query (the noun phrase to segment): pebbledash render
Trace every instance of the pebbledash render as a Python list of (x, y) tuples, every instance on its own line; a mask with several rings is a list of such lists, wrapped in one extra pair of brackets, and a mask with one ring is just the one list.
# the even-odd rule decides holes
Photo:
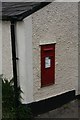
[[(53, 2), (46, 7), (40, 10), (32, 15), (32, 31), (33, 31), (32, 35), (33, 53), (33, 79), (34, 83), (33, 84), (34, 100), (39, 100), (55, 96), (59, 94), (61, 94), (70, 90), (76, 89), (76, 94), (78, 94), (78, 4), (76, 3), (55, 3)], [(55, 42), (56, 42), (55, 47), (55, 84), (52, 85), (47, 87), (41, 88), (41, 72), (40, 67), (41, 69), (40, 56), (40, 46), (38, 45), (43, 44), (52, 43)]]
[[(21, 21), (17, 21), (16, 24), (16, 50), (17, 56), (19, 59), (17, 62), (18, 80), (21, 88), (23, 92), (22, 95), (23, 98), (22, 103), (25, 104), (36, 102), (50, 98), (75, 90), (75, 95), (76, 95), (80, 94), (78, 90), (78, 2), (51, 2), (51, 3), (47, 5), (33, 13), (26, 17)], [(41, 87), (41, 46), (46, 45), (50, 44), (48, 45), (54, 45), (55, 43), (55, 83), (48, 86), (46, 85), (45, 87)], [(2, 72), (6, 78), (12, 78), (12, 72), (13, 74), (12, 67), (12, 59), (11, 42), (10, 21), (8, 20), (9, 21), (4, 20), (2, 23), (2, 67), (3, 71)]]

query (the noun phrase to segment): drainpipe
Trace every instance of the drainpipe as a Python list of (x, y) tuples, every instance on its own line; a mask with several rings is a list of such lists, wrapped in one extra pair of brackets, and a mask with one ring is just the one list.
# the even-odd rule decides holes
[(19, 103), (18, 102), (18, 87), (17, 74), (17, 66), (16, 59), (17, 61), (16, 54), (16, 43), (15, 30), (15, 26), (16, 22), (15, 21), (11, 21), (11, 37), (12, 51), (12, 56), (13, 70), (13, 74), (14, 86), (15, 100), (15, 105), (16, 115), (18, 119), (18, 111), (17, 113)]

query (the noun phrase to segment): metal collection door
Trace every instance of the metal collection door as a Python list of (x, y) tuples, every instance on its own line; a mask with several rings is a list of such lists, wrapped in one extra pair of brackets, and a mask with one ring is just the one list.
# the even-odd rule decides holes
[(55, 44), (50, 44), (46, 45), (42, 45), (41, 48), (41, 87), (49, 85), (54, 84), (55, 80)]

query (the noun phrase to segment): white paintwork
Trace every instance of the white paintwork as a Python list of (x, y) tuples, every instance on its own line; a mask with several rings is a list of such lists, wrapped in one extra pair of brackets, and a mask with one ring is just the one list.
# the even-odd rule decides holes
[(44, 45), (51, 44), (56, 44), (56, 41), (52, 42), (46, 42), (48, 43), (44, 42), (40, 42), (40, 45)]
[[(32, 73), (33, 75), (32, 66), (32, 21), (31, 17), (32, 16), (28, 17), (21, 22), (18, 22), (16, 26), (16, 41), (17, 39), (16, 45), (17, 51), (16, 49), (17, 53), (17, 57), (19, 57), (19, 62), (17, 62), (18, 74), (18, 79), (20, 83), (22, 90), (24, 93), (22, 94), (22, 98), (23, 98), (22, 102), (25, 103), (25, 104), (33, 101), (33, 78), (31, 77), (33, 77)], [(9, 21), (5, 21), (4, 23), (3, 21), (2, 28), (2, 40), (3, 38), (2, 49), (1, 46), (1, 42), (2, 42), (0, 38), (0, 71), (3, 71), (0, 73), (3, 73), (5, 78), (11, 79), (13, 75), (12, 74), (12, 58), (11, 41), (11, 36), (10, 27), (10, 23)], [(0, 27), (1, 29), (1, 25), (0, 23)], [(2, 55), (2, 59), (1, 61), (1, 57)], [(2, 68), (1, 70), (1, 66), (2, 64)], [(1, 34), (1, 30), (0, 32)]]
[(23, 20), (25, 21), (19, 22), (17, 23), (16, 28), (17, 44), (17, 49), (18, 47), (17, 52), (19, 58), (18, 65), (19, 79), (21, 88), (24, 93), (23, 92), (22, 96), (24, 100), (21, 101), (25, 104), (33, 102), (33, 78), (32, 63), (32, 17), (30, 16), (25, 19)]
[(11, 79), (13, 75), (12, 68), (12, 55), (11, 42), (11, 36), (10, 23), (11, 25), (10, 21), (6, 21), (4, 22), (3, 20), (2, 25), (2, 73), (4, 76), (5, 77), (9, 79)]

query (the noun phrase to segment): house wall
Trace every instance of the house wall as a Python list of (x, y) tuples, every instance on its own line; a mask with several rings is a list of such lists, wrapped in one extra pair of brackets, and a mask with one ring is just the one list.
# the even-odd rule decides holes
[[(78, 94), (78, 3), (59, 3), (53, 2), (40, 10), (34, 13), (30, 16), (26, 18), (22, 21), (16, 23), (16, 47), (17, 57), (20, 59), (17, 61), (17, 65), (18, 77), (19, 83), (23, 92), (22, 95), (23, 100), (22, 101), (24, 104), (29, 103), (36, 101), (37, 101), (51, 97), (67, 92), (67, 91), (76, 90), (76, 94)], [(55, 52), (56, 56), (55, 62), (56, 60), (55, 79), (55, 84), (41, 88), (41, 75), (40, 46), (38, 45), (48, 43), (53, 43), (51, 42), (56, 42), (56, 48)], [(11, 47), (11, 43), (10, 22), (7, 21), (2, 23), (2, 41), (3, 39), (2, 48), (2, 68), (3, 73), (7, 78), (11, 78), (12, 76), (12, 62)]]
[(80, 1), (78, 4), (78, 89), (80, 95)]
[[(17, 71), (18, 77), (17, 75), (18, 81), (19, 82), (22, 92), (23, 90), (22, 96), (23, 100), (22, 98), (22, 103), (25, 104), (33, 102), (33, 79), (32, 62), (32, 17), (30, 16), (26, 18), (25, 17), (24, 21), (18, 22), (16, 24), (16, 29), (15, 33), (16, 39), (16, 52), (17, 56), (19, 59), (17, 62)], [(12, 57), (11, 40), (11, 35), (10, 22), (8, 21), (4, 21), (4, 23), (3, 21), (1, 25), (0, 23), (0, 28), (2, 25), (2, 48), (0, 46), (0, 49), (2, 49), (2, 75), (3, 74), (5, 78), (10, 79), (13, 77), (13, 73), (12, 69), (13, 71), (12, 64)], [(0, 42), (1, 44), (1, 39)], [(1, 70), (1, 66), (0, 68)]]
[(2, 74), (3, 74), (5, 78), (10, 79), (11, 79), (13, 75), (12, 72), (12, 56), (11, 43), (11, 37), (10, 26), (10, 22), (6, 21), (3, 21), (2, 24)]
[[(0, 21), (0, 75), (2, 75), (2, 21)], [(2, 119), (2, 82), (0, 77), (0, 119)], [(0, 76), (1, 77), (1, 76)]]
[(23, 100), (22, 101), (24, 104), (33, 102), (33, 72), (32, 57), (32, 17), (30, 16), (26, 18), (23, 21), (19, 22), (17, 22), (16, 27), (16, 34), (17, 40), (16, 38), (17, 42), (16, 44), (17, 48), (17, 55), (19, 59), (17, 65), (18, 63), (18, 78), (20, 83), (19, 83), (23, 92), (22, 95)]
[(2, 22), (0, 20), (0, 76), (2, 73)]
[[(34, 89), (33, 87), (34, 97), (34, 101), (36, 101), (47, 98), (52, 97), (65, 92), (73, 90), (76, 90), (76, 94), (78, 94), (78, 3), (66, 3), (64, 2), (60, 3), (54, 2), (52, 3), (38, 11), (32, 15), (32, 31), (33, 31), (32, 35), (33, 53), (33, 78), (34, 84), (33, 82)], [(40, 51), (40, 46), (38, 46), (42, 43), (49, 43), (53, 42), (56, 41), (55, 58), (56, 63), (55, 68), (56, 66), (55, 73), (55, 84), (41, 88), (41, 70)]]

